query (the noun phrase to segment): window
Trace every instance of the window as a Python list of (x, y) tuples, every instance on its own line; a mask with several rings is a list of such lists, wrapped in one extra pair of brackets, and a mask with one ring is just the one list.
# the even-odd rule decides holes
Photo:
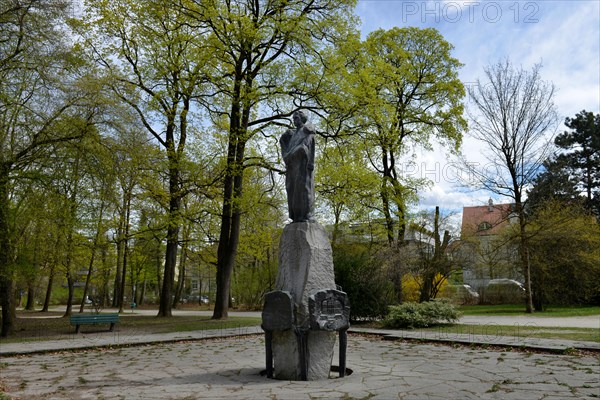
[(492, 226), (489, 222), (485, 221), (478, 225), (478, 231), (482, 231), (491, 229), (492, 227)]

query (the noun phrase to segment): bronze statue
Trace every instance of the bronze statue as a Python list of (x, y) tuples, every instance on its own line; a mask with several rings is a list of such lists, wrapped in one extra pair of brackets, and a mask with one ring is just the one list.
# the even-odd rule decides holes
[(297, 130), (289, 129), (284, 133), (280, 139), (280, 143), (283, 157), (286, 167), (286, 187), (288, 202), (289, 217), (295, 222), (313, 221), (314, 192), (314, 172), (315, 146), (314, 137), (315, 131), (311, 124), (307, 122), (307, 117), (305, 113), (301, 111), (296, 111), (293, 115), (293, 120)]

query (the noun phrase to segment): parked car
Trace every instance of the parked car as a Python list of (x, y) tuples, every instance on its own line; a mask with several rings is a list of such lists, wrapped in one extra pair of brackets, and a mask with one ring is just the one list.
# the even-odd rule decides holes
[(207, 304), (210, 302), (208, 297), (206, 296), (193, 295), (189, 295), (182, 299), (182, 301), (184, 301), (187, 303), (200, 303)]
[(479, 295), (470, 285), (464, 284), (459, 284), (455, 285), (448, 285), (444, 288), (443, 295), (444, 297), (449, 298), (452, 303), (462, 305), (471, 305), (478, 304), (479, 300)]
[(525, 297), (525, 288), (521, 283), (515, 280), (503, 278), (504, 279), (494, 279), (490, 280), (485, 289), (484, 296), (484, 302), (488, 304), (514, 304), (523, 302)]

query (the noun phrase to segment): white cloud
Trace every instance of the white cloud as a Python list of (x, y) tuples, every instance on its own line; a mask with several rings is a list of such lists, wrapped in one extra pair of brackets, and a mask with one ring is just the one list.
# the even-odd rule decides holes
[[(542, 62), (542, 78), (553, 82), (557, 88), (555, 100), (560, 117), (573, 116), (583, 109), (600, 113), (600, 2), (580, 0), (570, 1), (451, 1), (363, 1), (358, 2), (357, 12), (362, 20), (363, 36), (374, 29), (401, 26), (436, 27), (454, 47), (454, 56), (465, 64), (460, 73), (463, 82), (474, 82), (483, 76), (483, 67), (507, 57), (516, 65), (528, 69), (538, 62)], [(468, 192), (447, 176), (454, 161), (436, 144), (433, 152), (418, 152), (413, 173), (429, 178), (434, 184), (431, 188), (420, 193), (421, 203), (418, 207), (431, 209), (437, 205), (449, 209), (460, 209), (464, 206), (485, 204), (491, 194)], [(486, 165), (485, 152), (480, 143), (466, 136), (462, 148), (463, 153), (470, 161)], [(456, 7), (461, 7), (461, 16), (457, 20)], [(508, 199), (493, 199), (498, 202), (508, 202)], [(557, 131), (566, 129), (561, 123)], [(501, 14), (494, 14), (498, 9)]]

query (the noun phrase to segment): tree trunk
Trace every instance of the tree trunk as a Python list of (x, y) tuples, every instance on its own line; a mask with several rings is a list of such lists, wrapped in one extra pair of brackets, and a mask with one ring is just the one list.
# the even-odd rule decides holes
[(48, 274), (48, 284), (46, 287), (46, 295), (44, 298), (44, 307), (42, 307), (42, 312), (47, 312), (50, 307), (50, 301), (52, 298), (52, 290), (54, 283), (54, 275), (56, 272), (56, 264), (58, 257), (58, 253), (60, 246), (60, 234), (56, 234), (56, 242), (54, 245), (54, 255), (50, 261), (50, 271)]
[(48, 283), (47, 285), (44, 303), (43, 307), (41, 311), (42, 312), (48, 312), (49, 310), (49, 305), (51, 300), (51, 296), (52, 290), (55, 271), (55, 261), (52, 261), (50, 268), (48, 279)]
[(109, 267), (108, 254), (108, 242), (104, 241), (101, 247), (101, 254), (103, 270), (102, 283), (101, 292), (99, 296), (100, 298), (100, 305), (103, 309), (107, 305), (111, 303), (109, 295), (109, 290), (110, 272), (111, 268)]
[(181, 254), (179, 266), (179, 273), (174, 297), (173, 302), (173, 308), (177, 308), (178, 305), (181, 301), (185, 286), (186, 273), (186, 269), (188, 254), (188, 244), (190, 236), (190, 231), (191, 227), (190, 223), (184, 224), (182, 239)]
[(122, 233), (121, 225), (120, 223), (117, 232), (117, 237), (116, 248), (117, 252), (116, 269), (114, 281), (113, 292), (113, 297), (111, 306), (115, 308), (119, 307), (119, 301), (122, 297), (121, 279), (122, 271), (123, 249), (123, 243), (121, 239)]
[(431, 300), (431, 295), (433, 286), (433, 282), (435, 278), (435, 275), (431, 273), (425, 273), (422, 278), (423, 280), (419, 301), (420, 302), (426, 302)]
[[(2, 337), (6, 337), (13, 332), (14, 325), (14, 311), (15, 304), (13, 295), (14, 283), (11, 276), (9, 276), (8, 271), (4, 271), (0, 276), (0, 287), (2, 311), (2, 329), (0, 335)], [(4, 259), (0, 259), (0, 262), (4, 262)]]
[(124, 201), (125, 213), (123, 244), (123, 257), (120, 286), (121, 290), (121, 295), (118, 303), (119, 313), (122, 313), (124, 310), (124, 302), (126, 283), (126, 276), (128, 264), (129, 248), (130, 221), (131, 203), (131, 192), (127, 191), (125, 195)]
[(101, 200), (99, 213), (96, 233), (93, 240), (90, 259), (88, 266), (88, 268), (82, 299), (80, 306), (79, 312), (83, 313), (85, 305), (85, 301), (88, 294), (95, 258), (96, 253), (98, 246), (100, 236), (103, 232), (103, 219), (104, 209), (105, 205), (104, 200)]
[(390, 209), (390, 205), (388, 193), (387, 194), (386, 189), (382, 189), (381, 195), (383, 208), (384, 216), (386, 227), (386, 231), (388, 242), (391, 246), (394, 242), (394, 221), (391, 214)]
[(184, 235), (184, 243), (182, 247), (180, 261), (179, 270), (179, 274), (177, 284), (173, 301), (173, 308), (177, 308), (177, 305), (180, 303), (182, 296), (185, 284), (186, 274), (187, 250), (187, 238), (185, 233)]
[(31, 282), (28, 284), (27, 295), (27, 302), (25, 308), (26, 310), (31, 311), (35, 310), (35, 282)]
[(397, 269), (393, 272), (392, 281), (394, 292), (395, 300), (397, 304), (401, 304), (403, 302), (403, 298), (402, 281), (403, 276), (399, 269), (400, 268), (394, 268)]
[(526, 229), (526, 224), (524, 212), (520, 199), (517, 199), (516, 204), (520, 227), (520, 233), (519, 238), (520, 242), (519, 251), (523, 270), (525, 291), (526, 313), (534, 313), (531, 278), (531, 270), (528, 243)]
[(146, 274), (144, 271), (144, 278), (142, 283), (142, 287), (139, 294), (137, 301), (137, 303), (140, 307), (141, 306), (144, 304), (144, 300), (146, 289), (147, 281), (145, 273)]
[[(181, 202), (180, 181), (180, 172), (179, 167), (174, 155), (169, 156), (170, 169), (169, 172), (169, 190), (170, 200), (168, 218), (167, 240), (163, 281), (162, 289), (160, 299), (158, 317), (168, 317), (172, 316), (172, 301), (175, 270), (177, 262), (178, 243), (180, 226), (180, 208)], [(171, 154), (173, 150), (168, 149), (168, 153)]]
[(67, 270), (67, 276), (68, 294), (67, 303), (65, 313), (62, 317), (66, 317), (71, 316), (72, 312), (72, 306), (74, 295), (74, 280), (71, 273), (70, 274), (70, 270)]
[(162, 289), (160, 299), (158, 316), (163, 317), (168, 317), (172, 316), (172, 301), (174, 278), (174, 273), (177, 257), (177, 241), (178, 229), (175, 227), (170, 227), (168, 230), (165, 263)]
[(228, 317), (228, 311), (230, 304), (230, 283), (238, 248), (241, 217), (239, 206), (235, 204), (236, 200), (240, 198), (242, 191), (242, 181), (243, 153), (245, 144), (236, 143), (230, 145), (228, 159), (233, 159), (228, 169), (225, 177), (223, 210), (219, 243), (217, 254), (217, 290), (213, 315), (212, 319), (224, 319)]
[(224, 319), (228, 317), (228, 310), (231, 302), (230, 291), (230, 283), (238, 249), (241, 218), (241, 210), (239, 204), (243, 191), (244, 157), (246, 143), (248, 139), (248, 128), (250, 117), (251, 100), (249, 96), (243, 96), (242, 91), (252, 92), (253, 79), (252, 74), (248, 71), (250, 67), (248, 63), (252, 56), (243, 50), (237, 59), (234, 69), (235, 78), (233, 83), (229, 127), (229, 137), (224, 184), (224, 191), (220, 233), (217, 254), (217, 288), (213, 319)]
[(218, 247), (217, 276), (216, 275), (217, 290), (213, 315), (212, 319), (223, 319), (228, 317), (230, 290), (230, 282), (236, 256), (237, 248), (237, 244), (233, 243), (235, 239), (232, 232), (236, 229), (239, 229), (239, 222), (237, 222), (237, 226), (233, 215), (227, 217), (224, 215), (222, 219), (221, 236)]
[(160, 243), (161, 245), (160, 239), (156, 238), (157, 242), (157, 250), (155, 256), (156, 256), (155, 263), (156, 261), (156, 266), (157, 290), (157, 294), (159, 299), (159, 303), (160, 303), (161, 293), (162, 283), (161, 268), (162, 266), (160, 252)]
[(12, 332), (14, 325), (15, 306), (13, 296), (13, 287), (12, 248), (10, 237), (9, 217), (8, 214), (10, 204), (8, 195), (9, 175), (9, 166), (4, 163), (0, 164), (0, 304), (2, 307), (2, 325), (0, 333), (0, 337), (6, 337)]

